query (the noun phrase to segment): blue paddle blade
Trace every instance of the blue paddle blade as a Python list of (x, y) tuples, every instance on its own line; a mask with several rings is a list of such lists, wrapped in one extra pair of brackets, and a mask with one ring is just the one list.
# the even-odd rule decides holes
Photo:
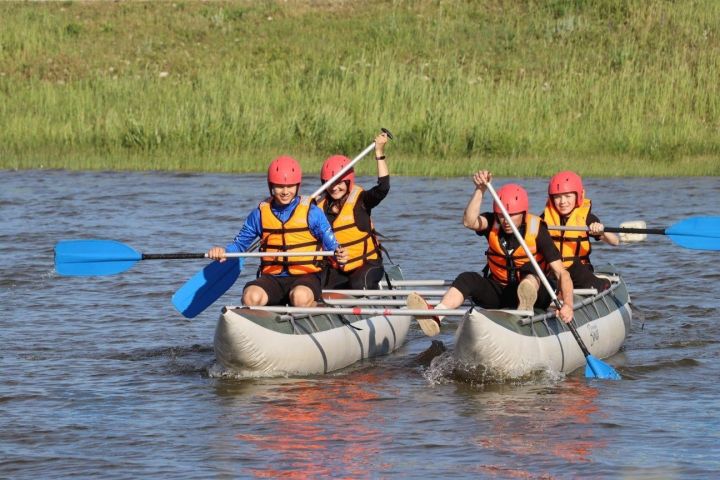
[(596, 378), (605, 379), (620, 380), (621, 376), (609, 365), (593, 356), (589, 354), (586, 358), (587, 364), (586, 363), (585, 374), (586, 378)]
[(75, 276), (109, 275), (122, 272), (130, 268), (142, 257), (141, 253), (122, 243), (111, 240), (64, 240), (57, 243), (55, 247), (55, 269), (60, 275)]
[(672, 241), (681, 246), (690, 249), (720, 251), (720, 217), (690, 217), (670, 227), (665, 230), (666, 235), (670, 237)]
[(244, 258), (231, 258), (221, 263), (217, 261), (210, 263), (183, 285), (172, 297), (172, 302), (175, 308), (186, 318), (193, 318), (202, 312), (220, 297), (234, 284), (240, 273), (244, 262)]

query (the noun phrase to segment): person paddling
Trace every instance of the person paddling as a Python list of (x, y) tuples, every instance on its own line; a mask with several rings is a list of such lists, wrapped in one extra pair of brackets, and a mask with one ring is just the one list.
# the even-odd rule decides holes
[[(543, 309), (547, 308), (551, 301), (550, 295), (541, 285), (525, 252), (513, 234), (499, 207), (493, 204), (493, 212), (480, 212), (483, 195), (492, 178), (490, 171), (480, 170), (473, 175), (474, 191), (464, 212), (463, 221), (464, 226), (487, 238), (488, 248), (486, 252), (487, 264), (483, 274), (475, 272), (464, 272), (457, 276), (435, 309), (456, 309), (470, 296), (479, 307), (491, 309), (510, 308), (531, 312), (534, 306)], [(552, 272), (558, 281), (560, 293), (558, 297), (565, 302), (556, 314), (566, 323), (573, 319), (573, 284), (570, 276), (563, 266), (560, 255), (551, 238), (546, 226), (539, 217), (530, 214), (527, 192), (520, 185), (509, 183), (498, 190), (498, 195), (534, 257), (543, 270)], [(427, 335), (432, 336), (438, 334), (441, 317), (417, 317), (419, 325)], [(406, 301), (410, 309), (430, 308), (426, 301), (416, 293), (411, 293)]]
[[(371, 217), (371, 210), (379, 204), (387, 195), (390, 189), (390, 178), (384, 149), (388, 139), (387, 133), (382, 132), (375, 139), (375, 155), (377, 163), (378, 181), (371, 189), (365, 190), (355, 183), (355, 174), (352, 168), (328, 188), (317, 204), (325, 214), (331, 223), (338, 242), (347, 249), (348, 259), (345, 265), (329, 258), (323, 273), (323, 287), (330, 289), (377, 289), (384, 273), (381, 250)], [(348, 157), (340, 155), (333, 155), (324, 162), (321, 171), (321, 179), (324, 184), (351, 161)]]
[(587, 227), (588, 231), (561, 231), (550, 229), (552, 238), (562, 257), (563, 264), (570, 274), (575, 288), (594, 288), (600, 291), (607, 289), (610, 285), (609, 280), (596, 277), (590, 259), (591, 248), (590, 237), (614, 246), (619, 245), (619, 239), (617, 235), (604, 231), (604, 226), (596, 215), (591, 212), (592, 202), (585, 195), (581, 177), (572, 171), (562, 171), (552, 177), (548, 186), (548, 200), (544, 211), (541, 216), (549, 227), (554, 226), (564, 226)]
[(326, 250), (335, 252), (335, 259), (341, 264), (347, 260), (347, 252), (338, 243), (327, 219), (320, 209), (313, 203), (311, 198), (299, 196), (299, 189), (302, 182), (302, 170), (297, 161), (290, 156), (280, 156), (273, 160), (268, 169), (267, 179), (270, 197), (264, 200), (250, 213), (233, 241), (224, 248), (216, 246), (208, 250), (208, 257), (223, 262), (225, 252), (246, 252), (256, 238), (260, 237), (260, 251), (269, 253), (262, 258), (258, 278), (246, 284), (243, 293), (243, 303), (248, 306), (276, 305), (287, 304), (304, 307), (313, 306), (321, 295), (320, 273), (323, 257), (306, 256), (288, 257), (273, 257), (272, 252)]

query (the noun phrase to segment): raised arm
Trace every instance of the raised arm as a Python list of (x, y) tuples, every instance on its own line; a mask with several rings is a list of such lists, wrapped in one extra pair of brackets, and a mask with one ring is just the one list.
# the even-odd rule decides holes
[(480, 215), (481, 211), (481, 206), (483, 195), (487, 188), (487, 184), (492, 180), (492, 174), (488, 171), (483, 170), (476, 172), (473, 176), (473, 181), (475, 189), (465, 209), (463, 217), (463, 224), (465, 227), (475, 231), (482, 231), (488, 229), (488, 223), (486, 219)]
[(389, 171), (385, 157), (384, 149), (388, 139), (387, 135), (383, 132), (375, 138), (375, 153), (378, 172), (378, 184), (363, 192), (362, 199), (365, 209), (369, 212), (381, 202), (386, 197), (389, 192), (390, 188)]
[(378, 178), (390, 175), (389, 174), (389, 170), (385, 158), (384, 148), (388, 141), (388, 136), (384, 132), (377, 135), (375, 139), (375, 155), (377, 163), (378, 171)]

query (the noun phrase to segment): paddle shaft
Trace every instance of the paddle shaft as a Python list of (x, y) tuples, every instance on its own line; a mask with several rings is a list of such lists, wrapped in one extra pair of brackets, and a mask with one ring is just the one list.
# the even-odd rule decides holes
[[(358, 297), (398, 297), (407, 296), (412, 293), (416, 293), (424, 297), (442, 297), (447, 293), (447, 289), (426, 289), (422, 290), (418, 289), (411, 290), (407, 289), (399, 290), (365, 290), (359, 289), (355, 290), (347, 289), (325, 289), (322, 293), (332, 293), (343, 294)], [(572, 293), (579, 295), (593, 295), (597, 294), (597, 290), (593, 288), (587, 288), (583, 289), (574, 289)], [(416, 282), (421, 285), (425, 284), (422, 279)], [(426, 282), (433, 282), (431, 280)]]
[[(649, 234), (667, 235), (666, 229), (662, 228), (643, 228), (621, 227), (604, 227), (603, 231), (611, 233), (626, 233)], [(563, 226), (549, 225), (546, 227), (550, 230), (565, 231), (589, 231), (589, 227), (573, 226)]]
[[(325, 191), (328, 187), (332, 185), (357, 163), (375, 148), (376, 142), (373, 142), (367, 147), (350, 162), (339, 171), (312, 194), (311, 198), (316, 198)], [(381, 131), (386, 134), (391, 140), (393, 136), (386, 128), (381, 128)]]
[(204, 253), (178, 253), (156, 254), (149, 254), (141, 253), (141, 260), (148, 260), (171, 259), (193, 259), (206, 258), (208, 254)]
[[(512, 220), (508, 212), (491, 184), (487, 183), (487, 189), (491, 194), (497, 206), (498, 206), (516, 238), (526, 253), (529, 260), (538, 276), (551, 298), (556, 307), (560, 309), (561, 305), (553, 289), (550, 285), (542, 270), (535, 259), (519, 231)], [(571, 331), (586, 358), (591, 355), (572, 322), (566, 324)]]
[[(309, 252), (299, 251), (297, 252), (252, 252), (230, 253), (225, 253), (225, 258), (230, 258), (283, 257), (312, 256), (331, 256), (335, 253), (331, 251), (313, 251)], [(141, 260), (170, 259), (193, 259), (208, 258), (207, 253), (186, 253), (181, 252), (177, 253), (155, 254), (141, 254)]]
[(421, 290), (365, 290), (359, 289), (355, 290), (349, 289), (327, 289), (322, 292), (329, 293), (336, 293), (355, 296), (379, 296), (394, 297), (407, 296), (414, 292), (424, 296), (443, 296), (447, 291), (443, 289), (431, 290), (433, 289)]
[[(330, 314), (353, 315), (380, 315), (384, 316), (397, 315), (428, 316), (428, 309), (399, 309), (377, 308), (369, 308), (355, 307), (351, 308), (333, 307), (296, 307), (274, 306), (247, 306), (245, 307), (225, 307), (229, 309), (238, 308), (245, 308), (251, 310), (256, 310), (267, 311), (276, 313), (297, 314)], [(454, 316), (464, 316), (469, 310), (457, 309), (431, 310), (433, 315)]]
[(448, 286), (452, 285), (453, 281), (452, 280), (432, 279), (428, 279), (426, 280), (391, 280), (390, 285), (385, 281), (380, 281), (379, 284), (382, 287), (386, 287), (390, 286), (395, 287), (406, 287), (429, 286)]
[[(328, 305), (349, 306), (405, 306), (408, 302), (404, 299), (391, 299), (383, 298), (375, 299), (353, 298), (323, 298), (323, 302)], [(426, 300), (429, 305), (436, 305), (440, 303), (439, 299)], [(471, 306), (469, 302), (467, 302), (468, 308)]]

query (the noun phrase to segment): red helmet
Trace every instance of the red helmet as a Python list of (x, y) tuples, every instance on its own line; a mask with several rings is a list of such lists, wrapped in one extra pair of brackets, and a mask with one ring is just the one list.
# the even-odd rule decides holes
[[(325, 160), (321, 170), (321, 179), (323, 183), (329, 180), (351, 162), (350, 158), (340, 155), (333, 155)], [(348, 190), (352, 189), (355, 179), (354, 168), (350, 168), (343, 176), (338, 179), (338, 181), (348, 181), (349, 183)]]
[(267, 178), (268, 184), (283, 185), (294, 185), (302, 183), (302, 171), (298, 162), (290, 156), (280, 156), (273, 160), (269, 166)]
[(550, 196), (558, 194), (569, 193), (576, 193), (576, 207), (582, 205), (584, 197), (584, 189), (582, 183), (581, 177), (572, 171), (562, 171), (553, 176), (550, 181), (548, 187), (548, 193)]
[[(524, 188), (517, 184), (510, 183), (505, 185), (498, 190), (497, 194), (501, 202), (505, 207), (510, 215), (529, 211), (529, 202), (527, 193)], [(493, 210), (495, 214), (502, 214), (501, 210), (497, 203), (494, 203)]]

